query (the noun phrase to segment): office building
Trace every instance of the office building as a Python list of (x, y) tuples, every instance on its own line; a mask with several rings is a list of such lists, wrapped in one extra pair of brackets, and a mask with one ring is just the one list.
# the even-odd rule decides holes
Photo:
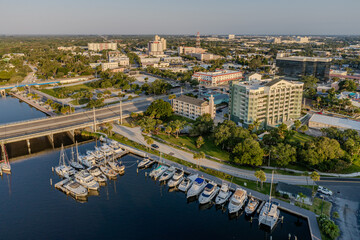
[(151, 55), (162, 55), (164, 54), (164, 50), (166, 50), (166, 39), (162, 38), (161, 38), (157, 35), (156, 34), (154, 41), (150, 41), (148, 44), (148, 54)]
[(112, 50), (117, 50), (117, 43), (88, 43), (88, 50), (93, 51)]
[(119, 63), (117, 62), (104, 62), (106, 63), (101, 63), (102, 71), (105, 71), (109, 69), (114, 69), (119, 67)]
[(118, 51), (109, 51), (107, 55), (108, 58), (108, 62), (116, 62), (120, 65), (122, 66), (126, 66), (130, 65), (129, 60), (129, 58), (125, 55)]
[(193, 47), (189, 47), (182, 46), (178, 47), (178, 55), (188, 55), (196, 53), (206, 53), (206, 50), (201, 48)]
[(250, 124), (257, 120), (267, 125), (277, 125), (287, 121), (294, 120), (300, 117), (301, 113), (301, 107), (303, 91), (303, 83), (299, 82), (292, 82), (281, 79), (277, 79), (266, 82), (262, 81), (238, 82), (231, 85), (230, 92), (230, 101), (229, 110), (231, 119), (237, 123), (242, 122), (246, 125)]
[(172, 100), (172, 105), (173, 111), (177, 114), (194, 120), (200, 116), (204, 114), (210, 114), (213, 119), (215, 118), (215, 112), (216, 110), (213, 96), (210, 96), (209, 101), (209, 102), (204, 100), (191, 97), (184, 95), (182, 95)]
[(200, 84), (212, 86), (215, 86), (227, 84), (232, 81), (236, 81), (242, 79), (243, 73), (239, 71), (225, 70), (217, 70), (214, 72), (195, 72), (192, 77), (192, 79), (198, 80)]
[(195, 57), (197, 60), (202, 61), (207, 61), (216, 60), (221, 58), (221, 56), (212, 54), (210, 53), (191, 53), (190, 56)]
[(279, 75), (283, 75), (286, 78), (292, 80), (299, 79), (303, 76), (309, 75), (313, 75), (321, 81), (328, 81), (329, 77), (331, 62), (331, 58), (307, 57), (296, 56), (282, 57), (277, 56), (276, 61), (276, 66), (278, 69)]

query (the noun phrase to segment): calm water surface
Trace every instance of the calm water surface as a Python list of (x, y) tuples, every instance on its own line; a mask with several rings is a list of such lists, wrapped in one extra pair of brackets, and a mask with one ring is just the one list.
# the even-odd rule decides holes
[[(169, 192), (167, 186), (161, 186), (158, 182), (146, 177), (144, 173), (149, 170), (136, 171), (136, 162), (139, 158), (132, 155), (125, 156), (121, 159), (127, 167), (124, 175), (102, 187), (98, 196), (89, 196), (88, 202), (80, 203), (49, 185), (51, 177), (55, 183), (60, 180), (50, 169), (58, 163), (59, 151), (57, 150), (22, 161), (12, 162), (12, 174), (3, 176), (0, 180), (0, 239), (161, 239), (270, 239), (270, 234), (259, 229), (256, 220), (251, 224), (243, 214), (236, 219), (230, 220), (227, 213), (215, 208), (215, 206), (205, 210), (200, 209), (197, 201), (188, 203), (184, 193), (175, 191)], [(271, 235), (273, 239), (288, 239), (288, 233), (295, 234), (299, 240), (304, 239), (310, 239), (307, 223), (301, 218), (282, 212), (284, 219), (284, 224), (279, 223)], [(84, 153), (88, 149), (93, 149), (95, 143), (89, 143), (79, 146), (79, 150)]]
[(39, 118), (44, 117), (47, 115), (43, 113), (34, 108), (29, 106), (27, 103), (21, 102), (17, 99), (12, 97), (6, 96), (8, 97), (4, 98), (0, 97), (0, 124), (1, 124), (20, 121)]

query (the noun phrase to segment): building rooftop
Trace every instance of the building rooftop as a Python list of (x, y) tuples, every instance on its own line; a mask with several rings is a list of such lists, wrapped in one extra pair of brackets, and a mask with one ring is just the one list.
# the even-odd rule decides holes
[(306, 197), (311, 198), (312, 198), (312, 190), (309, 188), (302, 187), (295, 185), (290, 184), (282, 182), (278, 182), (276, 189), (276, 191), (280, 191), (289, 193), (293, 195), (295, 198), (299, 193), (303, 193)]
[(177, 96), (176, 100), (189, 103), (190, 104), (200, 106), (204, 104), (204, 103), (208, 104), (208, 102), (204, 100), (184, 95), (182, 95), (178, 97)]
[(341, 128), (349, 129), (353, 129), (357, 131), (360, 131), (360, 122), (352, 120), (346, 118), (342, 118), (334, 117), (318, 114), (313, 114), (309, 121), (311, 122), (315, 122), (320, 123), (327, 124)]
[(295, 61), (299, 61), (306, 62), (304, 61), (315, 62), (331, 62), (332, 59), (330, 58), (311, 57), (295, 56), (290, 56), (286, 57), (277, 57), (276, 60), (282, 60)]
[(197, 72), (193, 74), (195, 75), (199, 75), (214, 76), (212, 77), (216, 76), (219, 76), (229, 74), (237, 73), (241, 73), (240, 71), (224, 70), (217, 70), (214, 72)]

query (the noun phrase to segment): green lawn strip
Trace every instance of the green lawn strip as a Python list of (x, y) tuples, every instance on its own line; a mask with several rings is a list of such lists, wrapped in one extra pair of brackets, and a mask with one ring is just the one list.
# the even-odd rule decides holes
[(40, 91), (44, 93), (52, 96), (57, 98), (61, 98), (63, 97), (59, 97), (57, 93), (61, 90), (58, 89), (65, 88), (65, 89), (73, 92), (77, 91), (86, 90), (90, 90), (94, 89), (86, 84), (80, 84), (78, 85), (71, 86), (58, 88), (46, 89), (41, 89)]
[(313, 137), (299, 132), (295, 132), (295, 133), (292, 137), (290, 141), (294, 142), (296, 141), (305, 142), (309, 141), (313, 139)]
[(81, 99), (79, 101), (75, 100), (70, 101), (71, 104), (76, 105), (80, 105), (87, 104), (89, 101), (89, 99), (85, 98)]
[(169, 123), (168, 122), (179, 120), (184, 121), (185, 121), (189, 123), (193, 123), (196, 121), (179, 115), (173, 114), (168, 118), (163, 122)]

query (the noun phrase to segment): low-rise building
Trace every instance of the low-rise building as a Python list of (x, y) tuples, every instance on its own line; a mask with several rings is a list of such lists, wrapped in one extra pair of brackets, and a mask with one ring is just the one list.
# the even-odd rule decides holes
[(221, 56), (212, 54), (210, 53), (191, 53), (190, 56), (195, 57), (197, 60), (202, 61), (207, 61), (216, 60), (221, 58)]
[(195, 47), (189, 47), (181, 46), (179, 47), (178, 48), (178, 55), (189, 55), (193, 53), (205, 53), (206, 51), (206, 49), (199, 48)]
[(113, 43), (110, 42), (106, 43), (88, 43), (88, 50), (93, 51), (111, 50), (117, 50), (117, 43)]
[(245, 79), (246, 79), (246, 81), (260, 80), (259, 81), (262, 79), (262, 75), (258, 73), (251, 73), (253, 74), (248, 74)]
[(161, 58), (163, 60), (161, 61), (172, 63), (181, 63), (182, 61), (182, 57), (165, 57)]
[(209, 102), (204, 100), (184, 95), (182, 95), (172, 100), (172, 107), (175, 113), (177, 114), (194, 120), (200, 116), (204, 114), (210, 114), (212, 118), (215, 118), (215, 112), (216, 110), (213, 96), (210, 96), (209, 101)]
[[(312, 205), (313, 203), (312, 190), (308, 188), (303, 187), (282, 182), (278, 182), (276, 189), (276, 191), (284, 196), (285, 195), (289, 197), (291, 199), (296, 201), (306, 203), (304, 204)], [(303, 196), (300, 195), (302, 194)]]
[(125, 55), (120, 53), (122, 52), (118, 51), (109, 51), (107, 55), (108, 57), (108, 62), (118, 62), (119, 65), (124, 66), (128, 66), (130, 65), (129, 58)]
[(217, 70), (214, 72), (197, 72), (193, 74), (192, 78), (199, 81), (200, 84), (215, 86), (227, 84), (232, 81), (236, 81), (242, 79), (243, 73), (239, 71), (225, 70)]
[(347, 118), (341, 118), (323, 115), (321, 114), (313, 114), (308, 123), (309, 128), (312, 128), (320, 130), (322, 128), (327, 128), (334, 127), (343, 130), (349, 129), (353, 129), (359, 132), (360, 132), (360, 122), (358, 121), (351, 120)]
[(160, 62), (160, 58), (140, 58), (141, 62), (142, 65), (145, 66), (149, 65), (158, 64)]
[(233, 34), (229, 34), (228, 37), (229, 40), (235, 39), (235, 35)]
[(104, 62), (106, 63), (101, 63), (102, 71), (105, 71), (109, 69), (115, 69), (119, 67), (119, 63), (117, 62)]

